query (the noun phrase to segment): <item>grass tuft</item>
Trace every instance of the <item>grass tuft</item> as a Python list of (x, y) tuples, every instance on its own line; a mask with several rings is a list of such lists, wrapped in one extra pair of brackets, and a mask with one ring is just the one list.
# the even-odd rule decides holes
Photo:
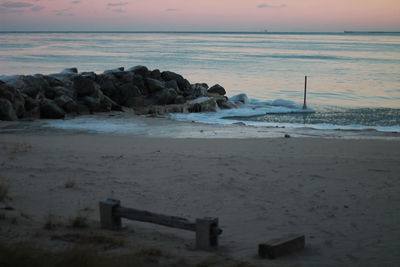
[(120, 238), (104, 236), (105, 235), (94, 235), (90, 234), (88, 235), (77, 233), (67, 233), (69, 234), (59, 235), (55, 235), (51, 236), (52, 241), (53, 240), (58, 240), (66, 242), (70, 242), (79, 244), (84, 245), (97, 245), (101, 246), (104, 250), (117, 248), (122, 247), (123, 247), (125, 243), (124, 239)]
[[(89, 243), (78, 243), (68, 249), (56, 252), (36, 248), (31, 246), (27, 243), (13, 244), (4, 243), (0, 242), (0, 266), (10, 266), (21, 267), (25, 266), (36, 267), (68, 267), (72, 266), (87, 267), (106, 267), (135, 266), (154, 267), (158, 266), (201, 267), (215, 267), (219, 266), (234, 267), (247, 267), (258, 266), (245, 262), (238, 262), (228, 259), (221, 259), (217, 257), (213, 257), (205, 260), (197, 264), (196, 263), (188, 264), (182, 257), (175, 255), (167, 255), (159, 249), (154, 247), (144, 248), (138, 251), (133, 251), (127, 254), (107, 254), (102, 250), (98, 250)], [(99, 242), (108, 241), (102, 237), (91, 237), (93, 242)], [(80, 236), (85, 239), (87, 237)]]
[(76, 217), (71, 220), (71, 227), (76, 228), (86, 228), (90, 225), (88, 225), (88, 221), (87, 217), (81, 215), (77, 215)]
[(9, 193), (8, 188), (8, 186), (4, 184), (1, 183), (0, 186), (0, 202), (4, 202), (5, 200), (9, 198), (8, 193)]
[(15, 216), (11, 218), (11, 224), (15, 225), (18, 224), (17, 217), (15, 217)]
[(61, 252), (61, 256), (57, 261), (55, 266), (60, 266), (64, 267), (71, 266), (80, 266), (84, 267), (99, 266), (106, 266), (106, 264), (101, 262), (98, 255), (97, 251), (92, 248), (81, 246), (76, 246), (62, 253)]
[(66, 187), (64, 188), (74, 188), (76, 185), (75, 181), (70, 180), (66, 182), (64, 186)]
[(52, 214), (48, 214), (45, 221), (44, 228), (44, 229), (48, 230), (52, 230), (56, 228), (56, 223), (54, 221), (53, 216)]
[(21, 211), (20, 214), (20, 216), (26, 219), (30, 219), (30, 215), (27, 214)]
[(17, 143), (11, 146), (7, 149), (9, 153), (9, 159), (15, 159), (18, 154), (20, 154), (28, 152), (32, 150), (32, 145), (26, 142), (21, 142), (23, 143)]
[(161, 257), (163, 255), (161, 250), (160, 250), (157, 248), (144, 248), (137, 252), (136, 255), (140, 256), (151, 257)]
[(84, 238), (83, 242), (86, 242), (92, 244), (96, 244), (103, 245), (104, 250), (105, 249), (108, 249), (122, 247), (124, 246), (125, 242), (123, 239), (114, 237), (109, 237), (101, 235), (92, 235)]

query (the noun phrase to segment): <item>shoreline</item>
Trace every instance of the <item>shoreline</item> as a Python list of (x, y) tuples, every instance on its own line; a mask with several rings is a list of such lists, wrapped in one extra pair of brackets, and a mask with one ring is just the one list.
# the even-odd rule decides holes
[(153, 116), (135, 115), (133, 111), (128, 111), (124, 112), (117, 112), (99, 113), (92, 115), (84, 115), (68, 118), (61, 120), (51, 120), (43, 119), (30, 121), (0, 122), (0, 134), (19, 134), (28, 135), (35, 134), (50, 135), (54, 134), (67, 135), (92, 135), (129, 136), (155, 138), (171, 138), (240, 139), (280, 138), (286, 135), (298, 138), (354, 139), (385, 140), (400, 141), (400, 133), (396, 132), (381, 132), (374, 129), (352, 130), (339, 130), (317, 129), (302, 127), (285, 127), (263, 126), (247, 125), (243, 123), (216, 124), (175, 120), (167, 116)]

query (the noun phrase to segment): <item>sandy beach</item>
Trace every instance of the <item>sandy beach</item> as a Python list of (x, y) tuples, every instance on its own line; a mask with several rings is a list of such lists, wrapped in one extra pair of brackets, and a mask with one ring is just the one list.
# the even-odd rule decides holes
[[(400, 142), (396, 140), (345, 140), (338, 138), (267, 138), (247, 139), (157, 138), (103, 134), (76, 134), (60, 135), (51, 131), (44, 134), (0, 134), (0, 184), (9, 189), (1, 204), (0, 241), (6, 247), (23, 242), (31, 247), (57, 252), (82, 244), (111, 257), (145, 250), (145, 260), (139, 265), (203, 266), (397, 266), (400, 262)], [(156, 225), (123, 220), (126, 229), (114, 232), (100, 229), (98, 202), (110, 197), (121, 200), (123, 206), (194, 219), (206, 216), (218, 216), (222, 230), (218, 252), (205, 252), (194, 250), (195, 237), (193, 233)], [(257, 255), (257, 244), (290, 233), (305, 234), (306, 250), (274, 260), (261, 259)], [(73, 227), (71, 222), (77, 217), (84, 218), (86, 228)]]

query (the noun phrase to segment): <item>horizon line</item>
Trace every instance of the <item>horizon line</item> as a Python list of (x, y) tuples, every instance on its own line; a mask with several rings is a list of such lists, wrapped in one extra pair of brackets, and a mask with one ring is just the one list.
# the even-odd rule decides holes
[(239, 34), (290, 34), (294, 33), (303, 34), (311, 33), (316, 34), (344, 34), (348, 33), (357, 34), (399, 34), (400, 31), (376, 31), (372, 30), (360, 31), (353, 30), (335, 31), (190, 31), (168, 30), (143, 30), (135, 31), (113, 30), (0, 30), (0, 33), (199, 33), (210, 34), (214, 33), (225, 34), (223, 33), (230, 34), (234, 33)]

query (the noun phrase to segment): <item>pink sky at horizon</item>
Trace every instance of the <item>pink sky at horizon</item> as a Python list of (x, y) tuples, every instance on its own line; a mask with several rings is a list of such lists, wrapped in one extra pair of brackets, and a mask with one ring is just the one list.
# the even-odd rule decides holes
[(73, 31), (100, 31), (104, 30), (111, 31), (262, 31), (266, 28), (270, 31), (340, 31), (347, 30), (400, 31), (400, 0), (394, 0), (249, 0), (245, 1), (207, 0), (197, 1), (191, 0), (58, 0), (0, 0), (0, 31), (44, 31), (48, 30)]

